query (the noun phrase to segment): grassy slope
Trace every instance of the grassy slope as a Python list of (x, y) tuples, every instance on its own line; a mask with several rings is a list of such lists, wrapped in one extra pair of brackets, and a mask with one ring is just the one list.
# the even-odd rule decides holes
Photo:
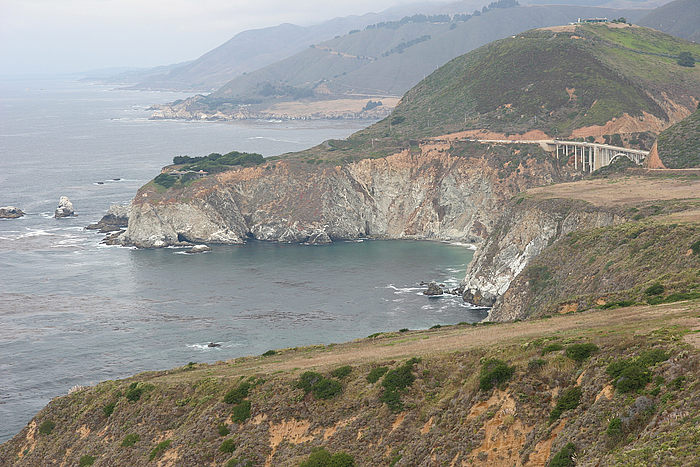
[[(691, 106), (691, 96), (700, 95), (700, 67), (688, 68), (679, 66), (673, 57), (682, 51), (689, 51), (700, 57), (700, 46), (649, 29), (636, 27), (611, 29), (606, 26), (580, 26), (574, 32), (530, 31), (511, 38), (494, 42), (449, 62), (408, 91), (392, 115), (343, 141), (334, 141), (296, 155), (325, 154), (324, 158), (365, 157), (370, 154), (385, 155), (409, 145), (409, 141), (469, 129), (485, 129), (508, 133), (521, 133), (537, 128), (552, 136), (568, 136), (573, 129), (593, 125), (601, 125), (624, 114), (639, 116), (645, 112), (665, 121), (671, 117), (657, 102), (667, 97)], [(575, 98), (570, 98), (568, 90), (574, 89)], [(336, 154), (329, 154), (328, 148), (336, 150)]]
[(669, 128), (660, 134), (658, 138), (658, 146), (659, 156), (664, 164), (668, 168), (683, 168), (700, 167), (700, 109), (690, 116), (677, 124)]
[(700, 3), (695, 0), (676, 0), (660, 7), (654, 10), (650, 13), (639, 20), (639, 24), (648, 27), (660, 30), (672, 35), (686, 39), (691, 41), (700, 42)]
[[(145, 465), (156, 444), (169, 440), (171, 444), (155, 458), (185, 465), (224, 465), (232, 458), (252, 460), (255, 465), (297, 465), (316, 445), (350, 453), (359, 465), (417, 465), (423, 462), (449, 464), (453, 459), (503, 465), (519, 460), (541, 465), (567, 442), (575, 442), (579, 463), (687, 465), (699, 457), (700, 354), (697, 349), (698, 302), (586, 313), (528, 322), (486, 326), (457, 326), (436, 330), (389, 334), (346, 344), (285, 350), (271, 357), (250, 357), (212, 365), (191, 365), (169, 371), (145, 373), (124, 381), (111, 381), (53, 400), (18, 437), (0, 447), (0, 462), (34, 466), (54, 460), (76, 464), (83, 455), (95, 456), (97, 465)], [(637, 392), (623, 394), (611, 388), (604, 367), (614, 359), (634, 357), (651, 348), (666, 350), (672, 359), (651, 367), (653, 382)], [(380, 364), (395, 368), (413, 356), (422, 360), (412, 368), (415, 381), (400, 397), (405, 409), (398, 415), (380, 401), (382, 383), (370, 384), (366, 379), (370, 369)], [(314, 370), (325, 374), (342, 365), (352, 365), (352, 373), (342, 380), (343, 393), (326, 401), (315, 400), (292, 384), (303, 371)], [(498, 357), (516, 368), (513, 378), (499, 389), (479, 390), (481, 360)], [(245, 380), (250, 382), (251, 418), (241, 424), (231, 423), (232, 406), (221, 401), (225, 393)], [(565, 345), (590, 341), (601, 349), (583, 363), (576, 363), (559, 350), (542, 356), (543, 346), (554, 343)], [(561, 422), (548, 419), (561, 391), (577, 385), (583, 390), (579, 407), (562, 413)], [(610, 419), (617, 417), (623, 420), (622, 431), (614, 437), (605, 433)], [(129, 385), (144, 389), (138, 401), (126, 400)], [(50, 420), (56, 426), (50, 434), (37, 433), (36, 427)], [(219, 445), (226, 439), (232, 439), (236, 449), (230, 453), (220, 452)], [(140, 436), (132, 447), (120, 445), (127, 435)], [(103, 407), (115, 402), (113, 413), (106, 417)], [(232, 432), (221, 437), (217, 427), (222, 424)]]

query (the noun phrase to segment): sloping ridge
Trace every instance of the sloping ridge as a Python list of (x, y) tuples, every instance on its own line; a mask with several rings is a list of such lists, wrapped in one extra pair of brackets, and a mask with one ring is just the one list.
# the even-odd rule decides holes
[(639, 20), (640, 25), (656, 29), (681, 38), (691, 41), (700, 42), (700, 3), (696, 0), (676, 0), (660, 7), (654, 10)]
[(658, 156), (663, 164), (665, 168), (674, 169), (696, 168), (700, 166), (700, 109), (687, 118), (667, 129), (660, 134), (657, 143)]

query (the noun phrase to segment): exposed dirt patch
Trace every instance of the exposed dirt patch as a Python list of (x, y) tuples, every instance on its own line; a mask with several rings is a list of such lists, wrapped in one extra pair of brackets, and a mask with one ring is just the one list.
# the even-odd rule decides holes
[(359, 417), (355, 416), (348, 419), (339, 421), (332, 427), (328, 428), (324, 431), (323, 438), (326, 441), (332, 437), (338, 430), (343, 428), (355, 421)]
[(157, 466), (160, 467), (170, 467), (175, 465), (179, 457), (179, 449), (171, 449), (167, 450), (159, 460)]
[(552, 138), (541, 130), (532, 130), (522, 134), (513, 134), (507, 135), (503, 133), (499, 133), (484, 129), (477, 129), (473, 130), (468, 130), (436, 137), (432, 139), (441, 140), (476, 139), (493, 140), (531, 141), (550, 140)]
[(25, 443), (23, 443), (17, 455), (21, 459), (25, 454), (25, 452), (29, 453), (35, 449), (37, 441), (36, 440), (37, 424), (33, 419), (28, 426), (28, 430), (25, 439)]
[(666, 169), (666, 168), (660, 158), (658, 151), (658, 144), (656, 141), (653, 146), (650, 151), (650, 152), (645, 161), (645, 166), (651, 169)]
[(600, 399), (604, 397), (609, 400), (613, 399), (614, 393), (614, 389), (612, 385), (608, 384), (597, 394), (595, 400), (596, 402)]
[(420, 432), (424, 435), (428, 433), (432, 427), (433, 425), (434, 417), (431, 417), (424, 425), (421, 429)]
[(576, 303), (572, 303), (568, 304), (565, 304), (561, 306), (558, 312), (561, 314), (565, 314), (575, 312), (578, 310), (578, 304)]
[(391, 430), (391, 432), (395, 431), (404, 421), (406, 416), (406, 413), (401, 413), (397, 418), (392, 425)]
[(90, 428), (86, 425), (82, 425), (78, 430), (78, 434), (80, 437), (80, 439), (84, 439), (89, 436), (90, 432), (91, 432)]
[(550, 436), (546, 439), (538, 443), (533, 451), (530, 455), (528, 461), (524, 466), (531, 467), (544, 466), (551, 453), (551, 448), (552, 444), (564, 427), (566, 422), (565, 420), (561, 420), (557, 426), (552, 430)]
[(644, 111), (642, 116), (638, 117), (634, 117), (624, 113), (621, 117), (615, 118), (603, 125), (595, 125), (579, 128), (572, 131), (571, 138), (584, 138), (589, 136), (598, 137), (605, 135), (643, 132), (648, 131), (660, 133), (674, 122), (668, 122)]
[(310, 421), (296, 420), (293, 419), (289, 420), (285, 420), (278, 424), (271, 424), (269, 428), (269, 444), (271, 452), (266, 461), (265, 466), (272, 466), (272, 460), (276, 452), (278, 446), (285, 440), (291, 444), (298, 444), (311, 441), (315, 438), (308, 433), (310, 425)]

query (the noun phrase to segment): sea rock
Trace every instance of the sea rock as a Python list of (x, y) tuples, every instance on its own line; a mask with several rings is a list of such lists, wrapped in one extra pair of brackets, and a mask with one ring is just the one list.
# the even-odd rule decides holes
[(207, 347), (212, 348), (221, 347), (221, 344), (212, 342), (210, 342), (207, 346)]
[(128, 205), (124, 206), (115, 204), (116, 205), (111, 205), (106, 214), (96, 223), (88, 225), (85, 229), (94, 230), (98, 230), (102, 233), (116, 232), (125, 229), (128, 225), (129, 215), (131, 207)]
[(76, 216), (74, 210), (73, 205), (69, 198), (65, 196), (61, 196), (59, 200), (59, 204), (55, 211), (54, 218), (62, 218), (67, 217)]
[(26, 214), (20, 209), (16, 207), (12, 206), (6, 206), (4, 207), (0, 207), (0, 219), (11, 219), (20, 218)]
[(194, 254), (206, 252), (211, 251), (211, 247), (201, 244), (199, 245), (195, 245), (190, 248), (187, 252), (189, 254)]
[(428, 286), (427, 290), (423, 292), (424, 295), (431, 296), (440, 296), (444, 294), (444, 292), (442, 288), (436, 283), (435, 282), (431, 282)]

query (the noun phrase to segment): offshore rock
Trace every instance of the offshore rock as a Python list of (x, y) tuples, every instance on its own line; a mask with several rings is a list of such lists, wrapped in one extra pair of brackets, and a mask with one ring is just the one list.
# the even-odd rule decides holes
[(76, 216), (74, 210), (73, 205), (69, 198), (65, 196), (61, 196), (59, 200), (59, 204), (55, 211), (54, 216), (56, 218), (62, 218), (67, 217)]
[(203, 253), (206, 252), (211, 251), (211, 247), (201, 244), (199, 245), (195, 245), (190, 248), (186, 253), (191, 254)]
[(6, 206), (4, 207), (0, 207), (0, 219), (11, 219), (20, 218), (26, 214), (20, 209), (16, 207), (12, 206)]
[(203, 178), (185, 187), (163, 191), (151, 183), (141, 188), (133, 201), (127, 230), (121, 238), (123, 244), (146, 248), (176, 245), (182, 242), (243, 244), (246, 239), (292, 243), (324, 244), (334, 241), (366, 238), (452, 240), (471, 243), (483, 240), (491, 229), (507, 200), (524, 189), (564, 178), (555, 160), (523, 156), (518, 170), (503, 170), (503, 163), (482, 152), (476, 157), (450, 154), (450, 143), (431, 142), (421, 145), (419, 153), (409, 150), (379, 159), (365, 159), (341, 165), (310, 164), (294, 159), (269, 162), (260, 166), (236, 169)]
[(106, 214), (96, 223), (88, 225), (85, 229), (94, 230), (98, 230), (102, 233), (116, 232), (125, 229), (128, 225), (129, 214), (131, 209), (131, 205), (121, 205), (115, 204), (110, 206), (110, 207)]
[(435, 282), (431, 282), (428, 286), (427, 290), (423, 292), (424, 295), (431, 296), (440, 296), (444, 294), (444, 292), (442, 288), (436, 283)]

